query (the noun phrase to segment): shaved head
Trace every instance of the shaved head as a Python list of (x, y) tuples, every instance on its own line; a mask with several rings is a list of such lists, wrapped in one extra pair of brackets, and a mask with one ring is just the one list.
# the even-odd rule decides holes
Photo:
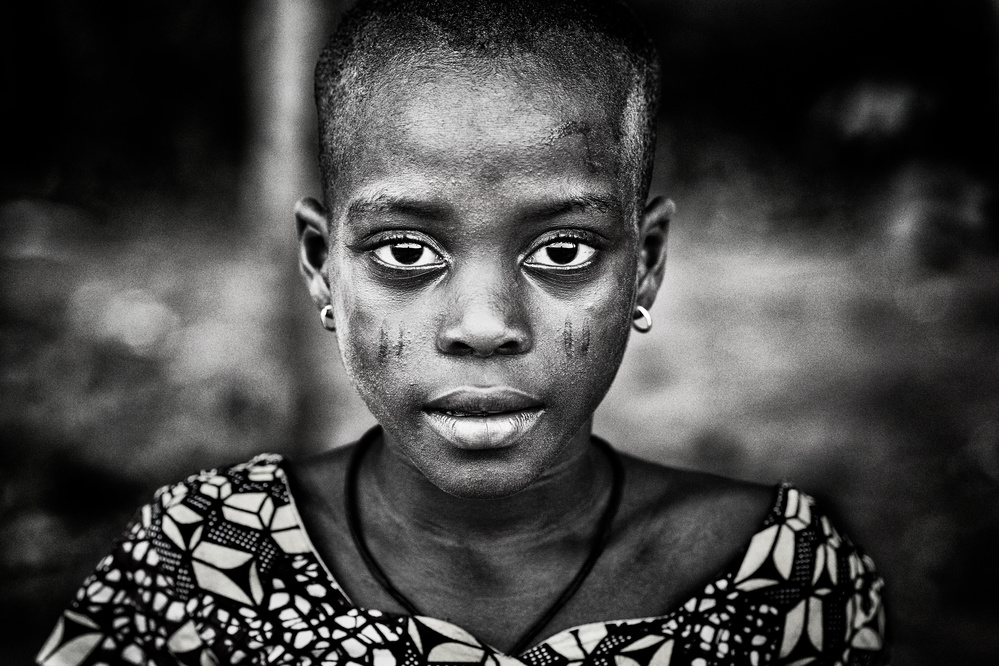
[[(658, 57), (649, 38), (639, 29), (631, 12), (619, 2), (591, 0), (361, 0), (345, 17), (324, 48), (316, 69), (315, 92), (319, 118), (320, 157), (327, 208), (333, 188), (348, 157), (366, 138), (356, 134), (367, 101), (399, 86), (420, 84), (459, 70), (472, 80), (498, 76), (525, 87), (546, 88), (550, 94), (559, 94), (559, 89), (580, 93), (609, 120), (621, 151), (621, 173), (635, 202), (645, 202), (651, 177), (659, 85)], [(567, 123), (551, 140), (574, 133), (587, 134), (589, 127)]]

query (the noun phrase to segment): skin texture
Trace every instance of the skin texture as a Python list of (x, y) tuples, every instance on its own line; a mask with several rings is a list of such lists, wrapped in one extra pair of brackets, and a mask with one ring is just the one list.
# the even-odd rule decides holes
[[(570, 91), (556, 80), (532, 87), (501, 73), (483, 79), (461, 70), (443, 70), (417, 78), (399, 77), (400, 86), (384, 87), (362, 109), (357, 134), (371, 139), (355, 144), (336, 180), (328, 221), (326, 265), (314, 273), (320, 295), (329, 288), (344, 365), (363, 399), (385, 429), (393, 451), (401, 451), (435, 486), (460, 497), (499, 497), (519, 492), (563, 456), (587, 449), (590, 417), (609, 387), (624, 351), (638, 288), (643, 302), (650, 305), (662, 271), (662, 251), (650, 265), (639, 263), (640, 234), (661, 248), (665, 231), (664, 203), (654, 203), (642, 226), (628, 217), (633, 208), (612, 120), (601, 107), (586, 103), (586, 91)], [(495, 450), (470, 452), (453, 447), (429, 429), (423, 407), (437, 396), (459, 387), (510, 387), (534, 398), (544, 409), (528, 440)], [(428, 269), (400, 270), (377, 260), (379, 245), (393, 240), (425, 245), (438, 263)], [(572, 269), (544, 267), (532, 262), (548, 242), (579, 241), (596, 250), (589, 264)]]
[[(296, 208), (302, 272), (317, 307), (333, 304), (340, 354), (355, 386), (384, 429), (384, 438), (367, 454), (358, 480), (362, 519), (370, 548), (391, 579), (426, 614), (454, 621), (500, 649), (511, 646), (561, 591), (586, 557), (596, 521), (608, 499), (610, 475), (607, 463), (589, 442), (592, 414), (612, 382), (626, 345), (635, 304), (651, 307), (662, 277), (666, 229), (673, 204), (660, 199), (638, 206), (633, 165), (624, 161), (619, 118), (590, 90), (525, 66), (514, 75), (499, 68), (487, 75), (459, 67), (401, 71), (357, 109), (345, 157), (326, 187), (327, 208), (307, 198)], [(724, 564), (756, 529), (770, 499), (770, 490), (668, 469), (628, 458), (626, 490), (613, 541), (579, 593), (544, 633), (586, 622), (661, 614)], [(296, 494), (316, 546), (356, 604), (392, 611), (402, 610), (370, 577), (346, 535), (341, 497), (346, 452), (338, 451), (298, 465)], [(471, 391), (511, 389), (531, 406), (531, 427), (483, 446), (435, 427), (430, 405), (461, 386)], [(559, 249), (575, 249), (576, 266), (551, 265)], [(395, 265), (395, 250), (416, 261), (418, 268)]]

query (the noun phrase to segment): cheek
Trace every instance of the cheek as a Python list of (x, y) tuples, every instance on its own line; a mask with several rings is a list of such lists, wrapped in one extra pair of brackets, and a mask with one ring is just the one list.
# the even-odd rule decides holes
[(401, 321), (382, 320), (379, 330), (378, 339), (377, 362), (383, 366), (391, 362), (401, 362), (407, 349), (411, 336), (405, 329)]
[(571, 300), (572, 306), (563, 312), (559, 340), (563, 359), (566, 364), (577, 371), (613, 376), (623, 356), (631, 328), (631, 318), (635, 289), (635, 266), (637, 262), (634, 251), (618, 251), (609, 259), (601, 279), (594, 282), (589, 289), (580, 292)]
[(551, 369), (562, 376), (562, 384), (583, 398), (583, 409), (593, 409), (609, 388), (622, 359), (630, 331), (630, 317), (627, 307), (628, 299), (615, 294), (605, 300), (576, 308), (566, 313), (551, 343), (551, 350), (548, 356), (552, 360)]
[(387, 425), (409, 412), (401, 407), (413, 402), (409, 394), (414, 384), (420, 363), (413, 356), (412, 334), (404, 321), (391, 318), (377, 318), (360, 315), (347, 318), (347, 322), (342, 331), (338, 329), (341, 356), (349, 379), (367, 406), (380, 422)]
[[(393, 408), (389, 406), (405, 398), (407, 388), (413, 384), (411, 373), (418, 371), (419, 363), (414, 357), (418, 347), (415, 343), (417, 333), (414, 327), (416, 320), (396, 311), (382, 300), (374, 289), (365, 289), (363, 284), (354, 290), (339, 289), (336, 294), (338, 315), (337, 337), (342, 360), (350, 381), (376, 417)], [(355, 284), (346, 280), (340, 284)]]
[(591, 317), (579, 316), (570, 317), (565, 320), (559, 336), (560, 356), (563, 365), (571, 372), (601, 371), (607, 366), (615, 367), (622, 357), (628, 339), (629, 327), (629, 319), (617, 312), (612, 316)]
[(591, 339), (591, 330), (592, 322), (585, 320), (577, 322), (574, 327), (573, 320), (570, 318), (565, 321), (562, 333), (562, 346), (564, 355), (566, 359), (571, 359), (576, 356), (587, 357), (589, 354)]

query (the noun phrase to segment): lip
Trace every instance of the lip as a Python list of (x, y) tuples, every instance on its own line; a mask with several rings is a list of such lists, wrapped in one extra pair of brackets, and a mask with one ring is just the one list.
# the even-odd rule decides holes
[(483, 450), (509, 447), (522, 438), (537, 422), (544, 410), (544, 404), (534, 396), (510, 387), (461, 387), (434, 398), (424, 408), (428, 423), (439, 435), (459, 448), (467, 450)]
[(493, 413), (510, 412), (534, 409), (543, 407), (543, 403), (537, 398), (525, 392), (509, 387), (472, 387), (468, 386), (455, 389), (447, 392), (433, 399), (425, 405), (426, 410), (460, 412), (471, 414), (476, 413)]

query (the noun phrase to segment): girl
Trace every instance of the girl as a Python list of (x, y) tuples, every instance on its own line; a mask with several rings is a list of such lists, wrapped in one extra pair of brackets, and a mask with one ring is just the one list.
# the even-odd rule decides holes
[(273, 454), (197, 476), (158, 493), (84, 585), (39, 656), (41, 664), (115, 663), (475, 664), (648, 664), (877, 663), (884, 660), (881, 581), (871, 565), (804, 494), (791, 487), (770, 488), (657, 465), (621, 454), (591, 434), (592, 416), (618, 369), (631, 328), (645, 332), (664, 268), (670, 201), (648, 198), (659, 71), (654, 50), (621, 7), (599, 3), (470, 0), (451, 4), (377, 0), (358, 5), (323, 51), (316, 78), (324, 201), (305, 199), (296, 207), (301, 269), (324, 326), (334, 333), (349, 377), (380, 424), (352, 446), (294, 463)]

